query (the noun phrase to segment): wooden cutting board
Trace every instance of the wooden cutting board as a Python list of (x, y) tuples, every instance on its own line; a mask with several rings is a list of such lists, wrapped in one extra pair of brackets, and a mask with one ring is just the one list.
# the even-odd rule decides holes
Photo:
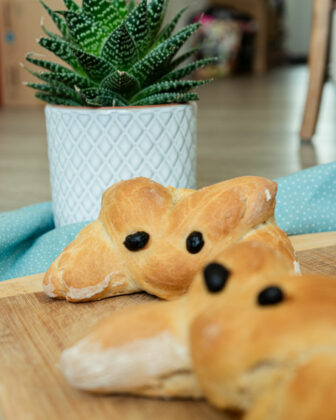
[[(62, 301), (55, 301), (46, 297), (41, 290), (42, 274), (0, 283), (0, 420), (73, 420), (97, 419), (102, 420), (143, 420), (152, 419), (169, 420), (173, 419), (194, 420), (230, 420), (236, 418), (229, 414), (221, 412), (211, 407), (205, 401), (177, 400), (169, 401), (119, 396), (94, 396), (71, 388), (64, 379), (58, 367), (59, 358), (63, 349), (71, 345), (84, 335), (96, 323), (110, 313), (121, 308), (153, 300), (150, 296), (143, 294), (120, 297), (92, 303), (72, 304)], [(336, 233), (330, 234), (314, 235), (292, 238), (303, 270), (336, 275)]]

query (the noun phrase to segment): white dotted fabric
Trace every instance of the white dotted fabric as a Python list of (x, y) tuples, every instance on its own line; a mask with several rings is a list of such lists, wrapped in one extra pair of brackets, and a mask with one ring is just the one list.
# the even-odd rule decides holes
[(281, 179), (277, 180), (279, 185), (277, 199), (277, 203), (275, 215), (278, 225), (290, 235), (332, 231), (336, 230), (336, 163), (334, 163), (314, 167)]

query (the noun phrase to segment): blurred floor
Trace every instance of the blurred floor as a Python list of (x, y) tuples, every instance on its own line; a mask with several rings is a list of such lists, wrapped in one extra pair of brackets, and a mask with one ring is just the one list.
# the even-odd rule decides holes
[[(317, 133), (312, 144), (301, 145), (298, 136), (305, 96), (308, 74), (306, 66), (277, 69), (263, 77), (243, 76), (217, 81), (199, 91), (201, 98), (199, 106), (198, 179), (199, 187), (241, 175), (256, 175), (275, 178), (290, 174), (307, 167), (336, 160), (336, 86), (331, 82), (326, 85)], [(6, 211), (50, 199), (48, 164), (43, 109), (7, 109), (0, 111), (0, 211)]]

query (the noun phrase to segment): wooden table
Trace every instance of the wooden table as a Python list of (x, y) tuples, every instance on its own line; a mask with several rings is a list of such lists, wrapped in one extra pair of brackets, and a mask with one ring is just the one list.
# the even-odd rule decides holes
[[(95, 323), (112, 311), (154, 299), (145, 294), (140, 294), (115, 298), (92, 303), (72, 304), (47, 298), (42, 291), (41, 284), (43, 274), (0, 283), (0, 420), (70, 420), (103, 419), (130, 420), (161, 419), (205, 420), (233, 419), (233, 416), (216, 410), (203, 401), (169, 401), (119, 396), (94, 396), (71, 388), (64, 379), (58, 367), (59, 357), (63, 349), (71, 345), (90, 329)], [(336, 275), (336, 233), (326, 233), (293, 237), (292, 241), (297, 251), (303, 270)]]

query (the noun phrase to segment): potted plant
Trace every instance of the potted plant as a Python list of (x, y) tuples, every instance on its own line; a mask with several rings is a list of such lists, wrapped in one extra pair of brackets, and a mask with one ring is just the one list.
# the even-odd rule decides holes
[(201, 26), (200, 22), (189, 25), (175, 34), (175, 28), (185, 9), (181, 10), (173, 20), (162, 28), (168, 0), (143, 0), (137, 5), (135, 1), (117, 0), (82, 0), (81, 6), (73, 0), (64, 0), (66, 11), (54, 11), (44, 1), (39, 0), (59, 30), (59, 35), (51, 32), (41, 24), (45, 35), (37, 42), (63, 61), (65, 65), (49, 61), (31, 53), (26, 58), (29, 63), (42, 68), (38, 71), (28, 70), (42, 82), (26, 84), (36, 90), (36, 97), (46, 102), (46, 119), (53, 208), (56, 226), (93, 219), (98, 216), (101, 194), (107, 187), (120, 180), (144, 175), (168, 186), (195, 188), (196, 132), (196, 101), (199, 97), (192, 90), (210, 81), (184, 80), (187, 75), (214, 60), (207, 59), (182, 65), (194, 54), (194, 49), (177, 57), (177, 53), (190, 37)]

